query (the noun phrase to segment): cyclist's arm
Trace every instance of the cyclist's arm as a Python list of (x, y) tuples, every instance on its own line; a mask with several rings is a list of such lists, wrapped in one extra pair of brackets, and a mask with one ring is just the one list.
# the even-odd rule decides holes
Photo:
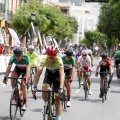
[(71, 79), (73, 80), (75, 71), (75, 66), (72, 67)]
[(10, 71), (12, 67), (12, 65), (8, 65), (5, 75), (7, 78), (9, 75)]
[(64, 84), (64, 69), (60, 69), (59, 71), (60, 79), (60, 88), (63, 88)]
[(96, 74), (98, 71), (100, 66), (97, 65), (96, 70)]
[(37, 85), (39, 81), (39, 79), (42, 73), (43, 69), (44, 68), (38, 68), (34, 81), (34, 87), (37, 87)]
[(30, 64), (26, 65), (26, 81), (29, 81), (30, 75)]

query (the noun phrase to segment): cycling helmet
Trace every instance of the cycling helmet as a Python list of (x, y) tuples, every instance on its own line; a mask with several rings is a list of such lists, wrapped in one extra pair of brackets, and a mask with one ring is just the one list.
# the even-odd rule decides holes
[(83, 55), (87, 55), (88, 54), (87, 50), (83, 50), (81, 54)]
[(13, 51), (13, 52), (15, 56), (19, 56), (24, 53), (23, 52), (23, 51), (21, 47), (16, 47)]
[(46, 49), (46, 54), (50, 56), (57, 56), (58, 52), (59, 52), (58, 48), (54, 47), (55, 46), (51, 46)]
[(30, 45), (28, 49), (29, 50), (34, 50), (34, 46)]
[(108, 54), (104, 52), (101, 54), (102, 59), (103, 58), (107, 58)]
[(92, 51), (90, 50), (88, 50), (88, 54), (91, 55), (92, 53)]
[(84, 49), (81, 47), (77, 50), (82, 51)]
[(68, 56), (73, 56), (73, 50), (70, 48), (71, 49), (67, 49), (65, 53), (67, 57)]

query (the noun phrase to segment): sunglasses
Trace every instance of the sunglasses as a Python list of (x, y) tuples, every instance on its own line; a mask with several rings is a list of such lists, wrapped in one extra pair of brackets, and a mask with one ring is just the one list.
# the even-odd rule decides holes
[(88, 55), (84, 55), (82, 56), (86, 56)]
[(70, 56), (66, 56), (68, 58), (72, 58)]
[(52, 56), (48, 56), (48, 59), (54, 59), (54, 57)]

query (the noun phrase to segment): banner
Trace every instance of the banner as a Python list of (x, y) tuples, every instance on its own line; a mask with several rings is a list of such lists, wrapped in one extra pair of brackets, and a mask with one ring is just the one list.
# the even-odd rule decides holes
[[(11, 56), (0, 56), (0, 73), (5, 73), (8, 65), (9, 60)], [(14, 68), (15, 66), (15, 64), (12, 65), (12, 66), (11, 72)]]
[(9, 31), (12, 38), (12, 40), (14, 45), (19, 45), (20, 44), (20, 40), (19, 40), (18, 36), (14, 30), (10, 28), (8, 28)]

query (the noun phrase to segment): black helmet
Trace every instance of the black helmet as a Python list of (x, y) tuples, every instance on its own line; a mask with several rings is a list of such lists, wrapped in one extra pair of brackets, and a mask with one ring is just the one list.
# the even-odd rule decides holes
[(73, 50), (71, 49), (67, 49), (65, 53), (67, 57), (68, 56), (73, 56)]
[(23, 51), (21, 47), (16, 47), (13, 51), (13, 52), (15, 56), (19, 56), (24, 53), (23, 52)]
[(108, 54), (104, 52), (101, 54), (102, 59), (103, 58), (107, 58)]

